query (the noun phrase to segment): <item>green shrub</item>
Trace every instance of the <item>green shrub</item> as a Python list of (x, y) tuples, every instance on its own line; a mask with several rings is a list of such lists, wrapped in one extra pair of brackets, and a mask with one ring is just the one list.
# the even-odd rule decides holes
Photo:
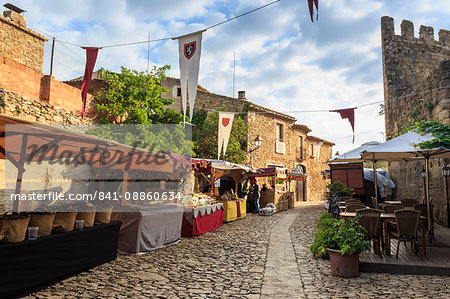
[(355, 217), (348, 221), (342, 220), (337, 220), (332, 217), (331, 214), (323, 214), (319, 219), (316, 229), (315, 237), (310, 249), (314, 256), (322, 257), (327, 254), (327, 248), (340, 250), (341, 255), (348, 254), (349, 255), (362, 252), (370, 249), (371, 247), (369, 242), (364, 241), (364, 233), (366, 232), (365, 228), (358, 224), (359, 217)]
[(336, 182), (328, 184), (327, 187), (329, 191), (328, 196), (328, 200), (331, 200), (332, 196), (332, 192), (330, 191), (334, 191), (339, 197), (346, 196), (353, 196), (354, 192), (353, 193), (354, 189), (346, 186), (346, 185), (339, 181), (336, 181)]

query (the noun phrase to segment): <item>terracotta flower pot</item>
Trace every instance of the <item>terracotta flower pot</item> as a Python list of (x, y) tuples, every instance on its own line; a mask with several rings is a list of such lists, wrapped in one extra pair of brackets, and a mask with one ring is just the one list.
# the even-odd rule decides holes
[(355, 277), (359, 275), (359, 254), (347, 255), (349, 254), (341, 255), (339, 250), (329, 249), (328, 247), (329, 257), (330, 255), (331, 272), (333, 275), (341, 277)]

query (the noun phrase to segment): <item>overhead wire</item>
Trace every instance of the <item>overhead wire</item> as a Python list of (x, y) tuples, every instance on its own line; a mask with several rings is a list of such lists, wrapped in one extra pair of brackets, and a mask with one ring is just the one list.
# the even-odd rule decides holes
[[(201, 31), (204, 31), (213, 28), (231, 21), (249, 14), (254, 12), (272, 5), (276, 3), (282, 1), (280, 0), (276, 0), (269, 3), (256, 8), (236, 16), (220, 22), (207, 27), (206, 28)], [(164, 37), (166, 38), (150, 39), (144, 41), (140, 41), (124, 43), (109, 45), (105, 45), (97, 48), (103, 48), (101, 49), (108, 48), (126, 46), (132, 45), (143, 44), (153, 42), (159, 42), (172, 39), (175, 37)], [(83, 48), (83, 46), (78, 44), (57, 39), (55, 39), (61, 43)], [(50, 37), (52, 38), (54, 37), (50, 35), (39, 31), (31, 27), (29, 28), (31, 28), (39, 33)]]

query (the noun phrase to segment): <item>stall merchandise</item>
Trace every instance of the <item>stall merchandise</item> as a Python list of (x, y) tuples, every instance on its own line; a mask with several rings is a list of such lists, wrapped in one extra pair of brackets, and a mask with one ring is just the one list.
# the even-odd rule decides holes
[(202, 206), (192, 207), (193, 208), (185, 207), (184, 210), (182, 228), (182, 237), (190, 237), (194, 238), (200, 235), (218, 228), (223, 225), (223, 213), (224, 205), (219, 203)]
[(26, 240), (20, 243), (0, 244), (0, 262), (2, 270), (0, 274), (0, 298), (7, 298), (23, 296), (46, 287), (51, 284), (105, 263), (115, 260), (117, 255), (117, 244), (120, 226), (120, 222), (112, 222), (107, 224), (86, 228), (82, 231), (76, 231), (53, 234), (32, 241)]
[[(218, 160), (202, 159), (192, 159), (192, 164), (193, 170), (203, 177), (211, 186), (210, 195), (220, 199), (217, 201), (223, 204), (223, 221), (226, 222), (237, 220), (246, 216), (246, 199), (237, 198), (238, 190), (238, 184), (244, 180), (244, 173), (255, 172), (258, 171), (248, 166)], [(215, 183), (224, 176), (228, 176), (232, 178), (235, 184), (234, 190), (231, 190), (233, 196), (223, 198), (223, 194), (219, 194), (219, 189), (215, 187)]]
[(156, 204), (153, 206), (148, 206), (144, 208), (140, 207), (130, 207), (126, 209), (129, 211), (113, 212), (111, 215), (111, 220), (122, 221), (122, 226), (120, 232), (118, 245), (119, 253), (126, 254), (130, 254), (143, 253), (162, 248), (178, 242), (181, 237), (181, 230), (184, 207), (180, 205), (168, 204)]

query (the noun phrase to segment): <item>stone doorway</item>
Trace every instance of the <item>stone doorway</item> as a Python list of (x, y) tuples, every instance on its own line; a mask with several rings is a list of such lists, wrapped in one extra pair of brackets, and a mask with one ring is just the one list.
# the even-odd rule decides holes
[[(307, 187), (307, 182), (305, 181), (296, 181), (296, 189), (295, 187), (296, 195), (296, 202), (307, 201), (306, 191)], [(306, 174), (306, 170), (305, 166), (298, 164), (296, 167), (297, 172)]]

